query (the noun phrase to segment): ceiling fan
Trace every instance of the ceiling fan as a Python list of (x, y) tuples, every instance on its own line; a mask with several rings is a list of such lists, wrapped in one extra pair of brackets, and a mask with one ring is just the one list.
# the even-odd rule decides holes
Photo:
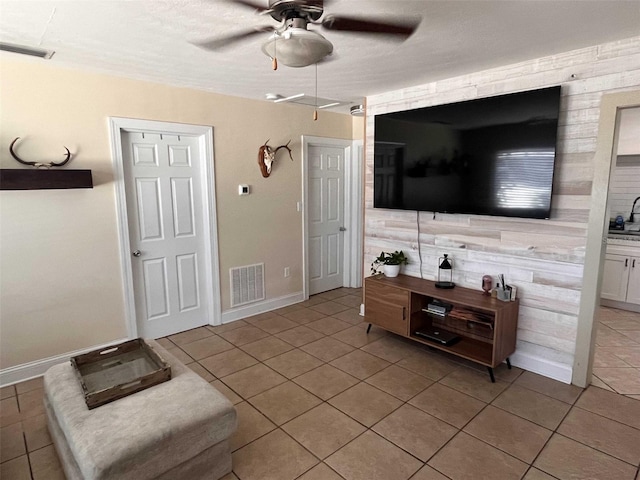
[(303, 67), (320, 62), (333, 52), (333, 46), (330, 41), (315, 31), (307, 29), (308, 25), (318, 25), (327, 30), (359, 33), (384, 34), (405, 40), (419, 27), (420, 19), (409, 20), (381, 21), (372, 19), (329, 15), (324, 15), (324, 4), (331, 0), (268, 0), (268, 8), (253, 0), (226, 0), (226, 1), (254, 9), (260, 15), (270, 15), (274, 20), (281, 22), (279, 26), (267, 25), (257, 26), (229, 35), (199, 42), (193, 44), (207, 50), (216, 51), (239, 41), (245, 40), (264, 33), (271, 33), (261, 50), (272, 59), (274, 70), (277, 69), (278, 61), (290, 67)]

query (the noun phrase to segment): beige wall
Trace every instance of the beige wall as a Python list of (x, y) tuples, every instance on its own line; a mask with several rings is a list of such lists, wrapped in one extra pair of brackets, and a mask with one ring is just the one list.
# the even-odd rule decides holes
[[(296, 211), (296, 202), (301, 200), (301, 135), (353, 139), (354, 122), (350, 116), (322, 111), (317, 122), (313, 121), (311, 108), (289, 105), (278, 105), (57, 67), (52, 63), (28, 60), (8, 54), (0, 56), (0, 167), (20, 168), (8, 154), (8, 145), (17, 135), (23, 138), (18, 152), (31, 159), (60, 160), (65, 145), (75, 154), (68, 168), (92, 169), (95, 187), (91, 190), (0, 191), (0, 370), (126, 337), (114, 190), (107, 117), (114, 116), (206, 125), (214, 127), (214, 146), (222, 302), (223, 311), (229, 308), (229, 268), (264, 261), (268, 299), (302, 291), (302, 237), (301, 214)], [(256, 163), (258, 148), (269, 138), (272, 146), (292, 141), (294, 162), (280, 154), (271, 177), (263, 180)], [(237, 184), (251, 184), (252, 195), (237, 196)], [(291, 267), (291, 277), (283, 278), (283, 267)]]
[(482, 275), (505, 273), (508, 281), (517, 287), (520, 300), (520, 309), (516, 355), (512, 356), (512, 363), (567, 382), (571, 381), (577, 337), (594, 171), (601, 97), (605, 93), (637, 90), (640, 85), (640, 36), (631, 39), (605, 44), (369, 97), (367, 103), (365, 206), (365, 267), (382, 250), (404, 249), (412, 263), (405, 268), (410, 275), (420, 276), (416, 212), (373, 209), (373, 156), (374, 114), (384, 113), (558, 85), (562, 85), (562, 92), (551, 220), (534, 220), (468, 215), (421, 214), (419, 231), (424, 277), (432, 279), (437, 275), (437, 259), (444, 253), (450, 254), (455, 263), (455, 283), (479, 290)]

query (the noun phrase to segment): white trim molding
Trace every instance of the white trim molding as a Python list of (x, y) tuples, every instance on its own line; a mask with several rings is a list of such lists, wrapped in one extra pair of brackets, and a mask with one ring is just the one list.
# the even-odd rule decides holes
[(48, 369), (55, 365), (67, 362), (72, 357), (90, 352), (96, 350), (103, 349), (126, 341), (128, 339), (119, 339), (102, 345), (98, 345), (78, 350), (31, 362), (0, 370), (0, 388), (42, 376)]
[(304, 301), (305, 299), (303, 292), (297, 292), (280, 297), (269, 299), (249, 305), (227, 310), (222, 313), (222, 324), (225, 324), (259, 314), (268, 312)]
[(520, 353), (516, 351), (509, 358), (512, 365), (537, 374), (568, 384), (572, 384), (572, 368), (567, 365), (549, 360), (539, 356), (530, 355), (525, 353)]

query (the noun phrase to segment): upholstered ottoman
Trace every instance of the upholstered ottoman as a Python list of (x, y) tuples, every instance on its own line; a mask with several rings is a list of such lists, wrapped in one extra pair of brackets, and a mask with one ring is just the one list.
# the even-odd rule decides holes
[(230, 401), (203, 379), (189, 369), (155, 342), (147, 341), (172, 367), (172, 379), (165, 382), (91, 410), (87, 408), (79, 381), (70, 363), (60, 364), (49, 369), (44, 376), (44, 400), (50, 432), (68, 480), (93, 480), (198, 479), (217, 480), (231, 471), (231, 457), (228, 439), (237, 427), (236, 411)]

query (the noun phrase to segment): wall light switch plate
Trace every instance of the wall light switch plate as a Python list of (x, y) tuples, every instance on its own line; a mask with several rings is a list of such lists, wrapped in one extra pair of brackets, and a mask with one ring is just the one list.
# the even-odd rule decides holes
[(241, 195), (249, 195), (250, 193), (250, 189), (249, 185), (244, 185), (242, 184), (238, 186), (238, 194)]

